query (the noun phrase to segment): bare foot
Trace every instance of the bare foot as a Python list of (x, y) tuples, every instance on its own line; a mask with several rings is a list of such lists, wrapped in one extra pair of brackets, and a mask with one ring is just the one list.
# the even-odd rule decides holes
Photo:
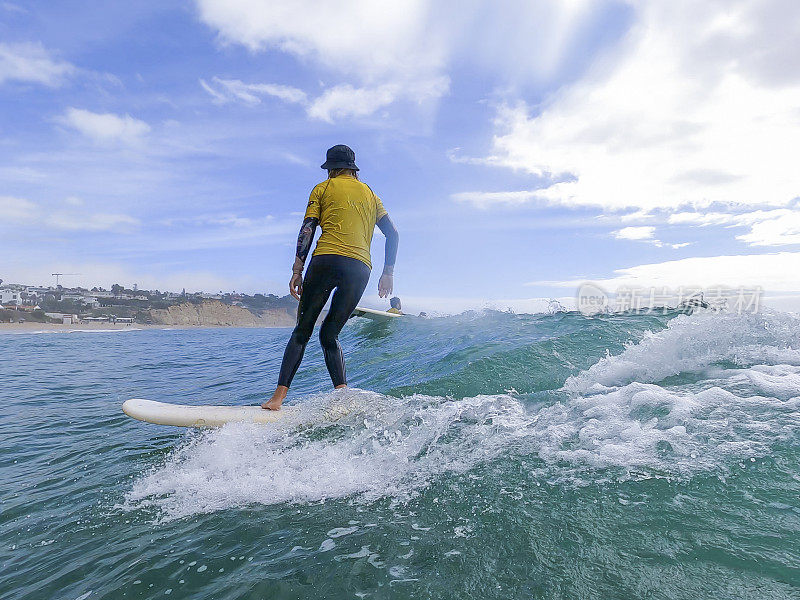
[(343, 384), (335, 386), (335, 389), (340, 389), (348, 387), (347, 384)]
[(288, 392), (288, 387), (278, 385), (270, 400), (265, 402), (261, 404), (261, 409), (272, 410), (279, 410)]

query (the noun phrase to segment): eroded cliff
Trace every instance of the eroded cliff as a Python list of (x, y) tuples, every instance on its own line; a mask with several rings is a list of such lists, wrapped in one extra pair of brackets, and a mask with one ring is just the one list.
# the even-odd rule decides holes
[(150, 313), (153, 323), (174, 326), (203, 326), (207, 327), (222, 326), (249, 327), (289, 327), (294, 325), (295, 317), (286, 310), (276, 309), (269, 309), (256, 313), (238, 305), (229, 305), (217, 300), (207, 300), (200, 303), (192, 303), (188, 302), (163, 309), (151, 309)]

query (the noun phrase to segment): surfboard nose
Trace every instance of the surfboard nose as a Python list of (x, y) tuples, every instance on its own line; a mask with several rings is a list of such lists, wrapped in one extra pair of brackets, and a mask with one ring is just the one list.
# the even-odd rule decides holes
[(137, 420), (143, 420), (141, 413), (141, 409), (143, 405), (147, 405), (147, 403), (152, 402), (144, 399), (133, 398), (125, 401), (122, 405), (122, 409), (125, 414)]

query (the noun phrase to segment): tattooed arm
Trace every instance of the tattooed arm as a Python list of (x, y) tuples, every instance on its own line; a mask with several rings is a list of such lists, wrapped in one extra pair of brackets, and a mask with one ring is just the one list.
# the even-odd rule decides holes
[(303, 267), (310, 250), (316, 228), (319, 222), (317, 218), (311, 217), (306, 217), (303, 222), (297, 239), (295, 263), (292, 269), (294, 273), (302, 273)]
[(289, 286), (290, 292), (295, 298), (299, 300), (302, 293), (302, 273), (306, 259), (310, 250), (316, 228), (319, 222), (318, 218), (309, 217), (304, 220), (297, 238), (296, 254), (294, 264), (292, 268), (293, 274)]

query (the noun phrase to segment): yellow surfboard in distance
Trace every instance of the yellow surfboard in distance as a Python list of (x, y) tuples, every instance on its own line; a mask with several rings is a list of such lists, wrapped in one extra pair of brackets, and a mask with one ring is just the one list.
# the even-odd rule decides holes
[(398, 318), (404, 316), (401, 314), (394, 313), (361, 307), (356, 307), (352, 314), (355, 316), (367, 318), (374, 320), (381, 320), (385, 319)]

